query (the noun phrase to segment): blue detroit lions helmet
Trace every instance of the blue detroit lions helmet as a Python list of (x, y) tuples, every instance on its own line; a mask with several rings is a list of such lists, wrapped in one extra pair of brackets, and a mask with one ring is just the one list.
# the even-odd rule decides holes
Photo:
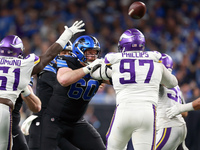
[(87, 63), (86, 56), (84, 54), (84, 52), (88, 49), (98, 50), (97, 51), (99, 56), (100, 50), (100, 45), (98, 41), (95, 37), (87, 35), (83, 35), (85, 36), (81, 36), (77, 38), (74, 42), (72, 46), (72, 53), (73, 53), (72, 55), (78, 58), (80, 61), (85, 63), (86, 61)]

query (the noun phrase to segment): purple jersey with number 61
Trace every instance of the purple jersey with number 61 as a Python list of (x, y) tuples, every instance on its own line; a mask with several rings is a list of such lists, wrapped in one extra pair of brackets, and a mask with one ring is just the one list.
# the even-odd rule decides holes
[(131, 103), (144, 102), (149, 102), (155, 105), (157, 105), (158, 100), (159, 84), (163, 84), (170, 88), (176, 86), (177, 82), (175, 78), (165, 67), (162, 63), (158, 63), (161, 56), (161, 54), (155, 51), (146, 51), (148, 52), (140, 51), (131, 51), (133, 52), (112, 53), (105, 55), (105, 63), (112, 65), (112, 78), (113, 86), (115, 90), (116, 94), (116, 103), (119, 104), (125, 102)]
[(39, 57), (34, 54), (29, 54), (25, 59), (21, 59), (16, 57), (10, 57), (0, 56), (0, 78), (1, 82), (0, 87), (0, 97), (10, 99), (15, 105), (15, 102), (17, 98), (21, 91), (22, 90), (27, 86), (30, 81), (31, 77), (31, 74), (34, 66), (40, 61)]

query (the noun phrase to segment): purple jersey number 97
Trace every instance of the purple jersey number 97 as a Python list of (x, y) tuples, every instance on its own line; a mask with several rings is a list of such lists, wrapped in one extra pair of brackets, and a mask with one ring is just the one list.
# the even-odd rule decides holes
[[(125, 78), (121, 78), (119, 79), (121, 84), (128, 84), (137, 83), (136, 80), (135, 65), (135, 61), (137, 60), (133, 59), (123, 59), (122, 61), (121, 59), (120, 66), (120, 73), (124, 73), (126, 72), (130, 73), (130, 79), (128, 80), (123, 79)], [(145, 81), (144, 79), (144, 83), (149, 83), (151, 79), (151, 78), (154, 68), (153, 60), (139, 60), (139, 66), (144, 66), (145, 64), (149, 64), (149, 68)], [(129, 64), (129, 68), (127, 68), (129, 69), (125, 68), (125, 63)]]

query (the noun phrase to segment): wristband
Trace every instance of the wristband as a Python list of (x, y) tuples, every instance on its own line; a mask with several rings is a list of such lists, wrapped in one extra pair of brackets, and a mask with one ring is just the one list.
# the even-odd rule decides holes
[(31, 93), (29, 89), (28, 90), (28, 86), (25, 86), (27, 87), (23, 90), (22, 90), (21, 94), (25, 97), (29, 96)]
[(57, 43), (61, 45), (63, 49), (64, 49), (64, 48), (66, 44), (70, 39), (73, 35), (72, 31), (68, 28), (66, 28), (65, 31), (64, 31), (56, 42)]
[(193, 102), (181, 105), (181, 110), (180, 108), (181, 113), (184, 112), (190, 111), (194, 110), (192, 103)]
[(86, 74), (90, 73), (91, 69), (89, 66), (85, 66), (87, 67), (83, 67), (83, 70), (85, 74)]

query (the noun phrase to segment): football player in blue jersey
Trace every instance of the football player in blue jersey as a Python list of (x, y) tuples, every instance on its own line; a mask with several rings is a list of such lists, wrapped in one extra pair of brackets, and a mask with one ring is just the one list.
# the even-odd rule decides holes
[(77, 38), (73, 44), (72, 57), (59, 56), (57, 60), (57, 80), (55, 84), (53, 94), (51, 98), (45, 111), (43, 120), (42, 131), (41, 150), (55, 150), (58, 145), (60, 140), (64, 138), (77, 147), (82, 150), (105, 150), (105, 146), (102, 139), (100, 135), (93, 126), (86, 121), (83, 116), (87, 108), (90, 101), (97, 91), (102, 82), (98, 80), (93, 79), (89, 74), (94, 66), (100, 63), (102, 59), (97, 59), (100, 52), (100, 45), (97, 39), (92, 36), (85, 35)]
[[(27, 129), (28, 132), (29, 130), (29, 136), (28, 145), (30, 150), (39, 150), (40, 148), (40, 140), (42, 129), (41, 131), (43, 114), (48, 104), (49, 100), (52, 95), (54, 86), (56, 82), (57, 64), (56, 59), (57, 59), (57, 55), (56, 58), (48, 64), (43, 70), (43, 71), (38, 74), (37, 75), (36, 95), (39, 97), (42, 103), (42, 107), (40, 112), (36, 113), (35, 113), (31, 116), (37, 116), (33, 118), (35, 119), (33, 120), (28, 120), (32, 122), (31, 123), (30, 129)], [(76, 150), (78, 149), (66, 140), (60, 140), (58, 146), (63, 150), (68, 149), (72, 150)], [(59, 56), (65, 55), (66, 57), (70, 57), (72, 52), (72, 45), (71, 41), (68, 41), (68, 42), (64, 48), (60, 53)], [(28, 117), (27, 120), (29, 119)]]
[(58, 54), (64, 47), (70, 38), (76, 33), (85, 31), (84, 29), (80, 29), (85, 25), (82, 21), (76, 21), (69, 29), (66, 25), (65, 30), (55, 43), (49, 47), (47, 51), (39, 57), (34, 54), (29, 54), (25, 59), (21, 58), (24, 48), (22, 41), (18, 36), (14, 35), (9, 35), (2, 39), (0, 43), (0, 78), (1, 82), (0, 89), (0, 117), (0, 132), (0, 149), (3, 150), (12, 149), (12, 111), (14, 107), (16, 100), (23, 89), (27, 86), (32, 75), (36, 74), (42, 71), (45, 66), (58, 55)]

